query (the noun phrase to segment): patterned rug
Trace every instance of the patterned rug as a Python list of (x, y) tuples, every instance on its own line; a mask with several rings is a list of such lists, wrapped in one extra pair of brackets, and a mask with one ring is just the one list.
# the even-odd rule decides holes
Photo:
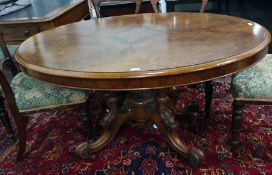
[[(199, 174), (206, 175), (235, 175), (239, 174), (244, 175), (251, 174), (272, 175), (272, 108), (267, 106), (246, 106), (244, 112), (245, 117), (242, 123), (243, 130), (240, 134), (241, 143), (235, 147), (231, 147), (229, 143), (231, 123), (231, 104), (232, 100), (229, 89), (229, 77), (218, 80), (214, 82), (214, 92), (212, 106), (212, 114), (208, 122), (207, 127), (203, 127), (203, 122), (196, 122), (193, 127), (188, 128), (188, 121), (185, 117), (175, 116), (180, 125), (179, 135), (184, 143), (197, 147), (204, 151), (206, 158), (204, 164), (196, 168), (190, 167), (184, 158), (178, 155), (169, 147), (163, 139), (161, 134), (152, 123), (141, 125), (134, 124), (124, 126), (114, 140), (107, 146), (103, 149), (91, 155), (89, 159), (85, 160), (80, 159), (74, 152), (77, 145), (86, 139), (83, 122), (77, 110), (68, 110), (37, 114), (30, 117), (27, 141), (27, 155), (23, 162), (14, 163), (16, 155), (16, 144), (5, 137), (5, 131), (1, 125), (0, 131), (0, 175), (5, 174), (73, 174), (112, 175), (164, 175), (168, 174), (175, 175)], [(199, 86), (197, 90), (187, 89), (180, 95), (179, 103), (186, 103), (191, 100), (198, 99), (202, 110), (204, 106), (204, 95), (203, 86)], [(102, 113), (98, 110), (93, 111), (97, 119)], [(190, 128), (198, 128), (202, 128), (197, 131)]]

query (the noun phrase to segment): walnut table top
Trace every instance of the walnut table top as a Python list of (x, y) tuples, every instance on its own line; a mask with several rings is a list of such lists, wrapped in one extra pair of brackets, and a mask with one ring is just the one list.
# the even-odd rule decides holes
[(34, 35), (22, 43), (16, 52), (15, 56), (22, 70), (30, 76), (50, 83), (72, 87), (103, 90), (125, 90), (159, 88), (167, 87), (184, 84), (190, 84), (209, 80), (242, 70), (254, 64), (264, 57), (267, 52), (267, 47), (271, 38), (269, 32), (262, 26), (254, 22), (241, 18), (221, 15), (201, 13), (166, 13), (164, 14), (142, 14), (96, 19), (66, 25)]

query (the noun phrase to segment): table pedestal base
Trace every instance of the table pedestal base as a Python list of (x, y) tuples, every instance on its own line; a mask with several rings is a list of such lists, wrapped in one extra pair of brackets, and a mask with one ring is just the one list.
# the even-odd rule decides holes
[(98, 139), (93, 142), (85, 142), (78, 145), (76, 149), (76, 153), (83, 159), (88, 158), (91, 153), (99, 150), (109, 143), (115, 136), (119, 130), (121, 125), (128, 120), (135, 120), (141, 122), (151, 121), (155, 122), (159, 129), (161, 130), (170, 146), (179, 154), (188, 159), (189, 163), (193, 166), (196, 166), (200, 164), (204, 161), (204, 155), (202, 151), (193, 147), (188, 147), (184, 145), (178, 136), (176, 131), (177, 127), (177, 123), (175, 122), (173, 114), (169, 107), (169, 98), (167, 95), (166, 90), (146, 90), (142, 91), (135, 91), (128, 93), (127, 97), (123, 100), (123, 104), (120, 105), (120, 101), (118, 96), (113, 94), (109, 95), (107, 102), (108, 107), (108, 111), (104, 118), (99, 122), (104, 128), (104, 132)]

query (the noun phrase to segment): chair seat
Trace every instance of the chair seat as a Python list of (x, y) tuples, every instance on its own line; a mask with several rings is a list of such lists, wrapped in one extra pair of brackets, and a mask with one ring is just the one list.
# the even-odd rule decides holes
[(232, 81), (232, 90), (234, 98), (244, 99), (248, 99), (264, 101), (272, 101), (272, 54), (267, 54), (264, 59), (263, 59), (258, 63), (252, 67), (234, 75)]
[(21, 72), (16, 75), (12, 80), (10, 85), (14, 93), (17, 105), (20, 111), (32, 109), (51, 107), (68, 104), (74, 104), (86, 102), (89, 94), (85, 91), (75, 89), (65, 88), (58, 86), (51, 85), (34, 79)]

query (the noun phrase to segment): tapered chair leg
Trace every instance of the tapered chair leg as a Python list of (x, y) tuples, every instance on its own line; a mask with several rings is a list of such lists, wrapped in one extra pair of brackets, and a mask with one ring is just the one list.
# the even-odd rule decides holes
[(200, 12), (203, 13), (206, 9), (206, 5), (207, 7), (208, 0), (202, 0), (202, 2)]
[(18, 134), (19, 144), (19, 148), (17, 156), (17, 161), (19, 161), (23, 160), (24, 155), (26, 146), (26, 142), (27, 128), (27, 119), (25, 118), (21, 120), (20, 124), (16, 125), (18, 126)]
[(99, 4), (102, 2), (99, 0), (95, 0), (91, 2), (93, 2), (93, 4), (97, 18), (101, 18), (100, 9), (99, 8)]
[(213, 89), (212, 82), (210, 81), (206, 82), (205, 83), (205, 110), (204, 108), (205, 112), (205, 117), (206, 121), (210, 116), (211, 106), (213, 91)]
[(142, 5), (142, 0), (135, 0), (136, 6), (135, 10), (135, 14), (136, 14), (140, 13), (141, 3)]
[(9, 138), (13, 138), (11, 139), (15, 140), (15, 136), (12, 128), (11, 125), (9, 117), (4, 105), (4, 99), (1, 95), (0, 98), (0, 120), (4, 127), (5, 127)]
[(150, 0), (151, 5), (154, 13), (158, 13), (158, 8), (157, 7), (159, 0)]
[(243, 106), (241, 102), (234, 100), (233, 102), (233, 106), (232, 123), (232, 139), (231, 141), (233, 145), (238, 144), (239, 142), (239, 133), (241, 129), (241, 120), (243, 116)]

